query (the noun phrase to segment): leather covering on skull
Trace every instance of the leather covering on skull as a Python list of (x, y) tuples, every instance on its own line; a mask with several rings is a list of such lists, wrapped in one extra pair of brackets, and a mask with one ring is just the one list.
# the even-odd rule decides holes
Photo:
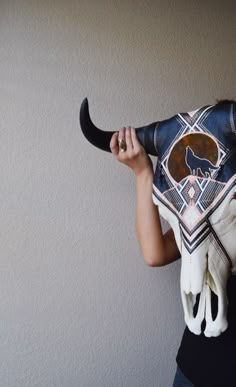
[[(236, 103), (202, 107), (190, 113), (180, 113), (169, 119), (158, 123), (155, 141), (157, 145), (158, 159), (154, 177), (153, 192), (154, 203), (159, 207), (160, 213), (169, 223), (173, 229), (178, 247), (182, 256), (180, 285), (186, 325), (194, 333), (200, 335), (203, 321), (205, 320), (204, 334), (208, 337), (219, 335), (227, 329), (227, 306), (228, 302), (226, 289), (227, 281), (231, 273), (236, 274), (236, 244), (234, 240), (236, 236), (236, 201), (234, 197), (236, 189)], [(217, 316), (213, 318), (211, 308), (211, 295), (212, 291), (218, 296), (218, 309)]]

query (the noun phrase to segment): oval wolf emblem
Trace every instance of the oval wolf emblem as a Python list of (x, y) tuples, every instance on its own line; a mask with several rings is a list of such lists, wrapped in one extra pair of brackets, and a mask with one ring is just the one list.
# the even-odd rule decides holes
[(174, 143), (170, 152), (167, 167), (172, 178), (178, 183), (183, 179), (190, 175), (208, 178), (212, 177), (214, 171), (219, 168), (220, 156), (219, 158), (220, 152), (219, 147), (214, 137), (204, 133), (192, 133), (182, 136), (179, 140)]

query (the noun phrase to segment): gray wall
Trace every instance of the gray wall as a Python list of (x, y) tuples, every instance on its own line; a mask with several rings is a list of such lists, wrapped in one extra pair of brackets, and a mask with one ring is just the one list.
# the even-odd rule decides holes
[(52, 1), (0, 0), (0, 220), (0, 387), (167, 387), (171, 385), (175, 367), (175, 358), (184, 325), (179, 290), (180, 262), (161, 269), (148, 267), (144, 263), (136, 241), (134, 222), (135, 200), (135, 182), (131, 172), (113, 159), (111, 155), (97, 150), (86, 141), (80, 131), (78, 117), (80, 104), (85, 95), (89, 98), (92, 116), (97, 125), (107, 130), (127, 125), (139, 126), (160, 119), (167, 118), (179, 111), (191, 110), (222, 97), (235, 98), (236, 35), (235, 30), (236, 1), (200, 1), (184, 0), (176, 1), (66, 0)]

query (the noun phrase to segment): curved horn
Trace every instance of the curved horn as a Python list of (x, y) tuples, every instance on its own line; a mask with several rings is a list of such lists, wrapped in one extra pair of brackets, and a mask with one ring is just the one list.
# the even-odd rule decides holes
[[(82, 131), (87, 140), (93, 145), (105, 151), (111, 152), (110, 147), (110, 141), (114, 131), (104, 131), (96, 127), (93, 123), (90, 116), (88, 102), (86, 97), (81, 104), (80, 113), (80, 123)], [(147, 126), (138, 128), (136, 130), (137, 136), (140, 142), (144, 147), (147, 153), (152, 155), (157, 156), (157, 150), (155, 144), (155, 131), (157, 127), (157, 123), (153, 123)]]

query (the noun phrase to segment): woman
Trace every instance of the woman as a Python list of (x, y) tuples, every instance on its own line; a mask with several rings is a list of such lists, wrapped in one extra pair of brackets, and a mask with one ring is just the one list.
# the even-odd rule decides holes
[[(110, 144), (110, 149), (118, 161), (131, 168), (136, 178), (136, 228), (137, 236), (144, 259), (149, 266), (156, 267), (163, 266), (175, 261), (181, 257), (176, 244), (174, 234), (172, 228), (163, 235), (158, 210), (152, 200), (153, 167), (150, 159), (141, 145), (138, 140), (134, 128), (129, 127), (123, 128), (118, 132), (113, 134)], [(229, 328), (218, 337), (207, 338), (203, 334), (198, 336), (190, 332), (186, 327), (180, 348), (177, 357), (177, 363), (178, 365), (175, 377), (173, 387), (193, 386), (204, 387), (212, 387), (235, 386), (234, 375), (234, 369), (236, 369), (236, 358), (234, 349), (236, 344), (236, 303), (234, 300), (234, 296), (236, 289), (236, 277), (232, 276), (228, 282), (228, 289), (229, 307), (228, 314)], [(213, 297), (212, 302), (213, 314), (217, 307), (217, 297)]]

